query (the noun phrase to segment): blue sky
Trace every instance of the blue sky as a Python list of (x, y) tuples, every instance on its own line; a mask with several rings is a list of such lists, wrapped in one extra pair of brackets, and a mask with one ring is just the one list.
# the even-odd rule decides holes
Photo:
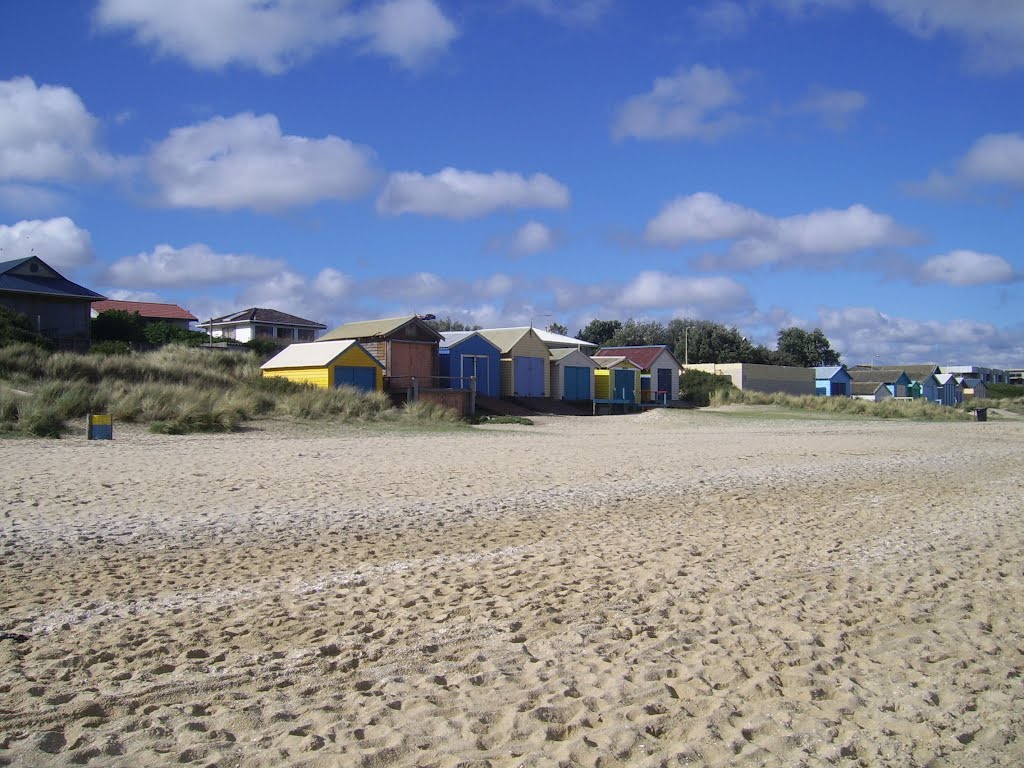
[(573, 333), (593, 318), (661, 320), (687, 316), (725, 323), (770, 346), (781, 326), (821, 327), (849, 364), (872, 361), (1024, 366), (1024, 266), (1020, 249), (1024, 177), (1024, 4), (1016, 0), (645, 0), (175, 0), (34, 0), (0, 5), (5, 41), (0, 57), (0, 259), (34, 253), (78, 282), (113, 298), (176, 302), (203, 318), (257, 305), (333, 324), (417, 312), (489, 326), (562, 323)]

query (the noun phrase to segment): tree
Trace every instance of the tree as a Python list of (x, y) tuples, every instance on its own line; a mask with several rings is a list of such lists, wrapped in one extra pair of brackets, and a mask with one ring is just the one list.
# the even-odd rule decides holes
[(193, 331), (179, 327), (165, 321), (147, 324), (144, 328), (143, 332), (146, 342), (155, 345), (164, 345), (172, 343), (178, 343), (190, 346), (199, 346), (209, 341), (206, 332)]
[(753, 344), (734, 327), (730, 328), (720, 324), (708, 321), (693, 321), (688, 327), (688, 332), (676, 334), (678, 327), (673, 328), (672, 336), (676, 338), (674, 353), (679, 360), (685, 362), (687, 356), (690, 363), (719, 363), (752, 362), (757, 353)]
[(442, 319), (425, 320), (426, 324), (433, 328), (440, 333), (448, 332), (467, 331), (479, 330), (482, 326), (465, 324), (448, 316)]
[(840, 364), (840, 355), (832, 349), (829, 340), (819, 328), (809, 332), (797, 327), (781, 329), (778, 333), (778, 354), (781, 359), (780, 363), (800, 367), (832, 366)]
[(547, 326), (546, 330), (551, 333), (554, 333), (564, 335), (568, 335), (568, 329), (566, 326), (556, 322), (554, 322)]
[(93, 339), (97, 341), (122, 341), (130, 343), (138, 343), (146, 341), (144, 322), (139, 312), (129, 312), (125, 310), (106, 310), (91, 320), (91, 334)]
[(617, 320), (603, 320), (593, 319), (585, 328), (578, 331), (576, 336), (580, 339), (603, 347), (615, 334), (622, 326), (621, 322)]
[(660, 322), (654, 321), (639, 322), (631, 318), (614, 333), (605, 346), (643, 346), (664, 344), (667, 340), (667, 334), (665, 328)]

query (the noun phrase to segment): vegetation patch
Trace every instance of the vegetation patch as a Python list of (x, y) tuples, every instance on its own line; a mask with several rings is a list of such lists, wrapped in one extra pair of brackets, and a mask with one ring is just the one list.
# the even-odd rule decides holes
[(763, 405), (776, 405), (787, 409), (888, 419), (905, 419), (927, 421), (963, 421), (972, 418), (972, 414), (962, 409), (944, 406), (918, 399), (912, 400), (899, 400), (893, 399), (877, 402), (853, 398), (810, 395), (796, 396), (779, 393), (763, 393), (732, 389), (717, 391), (711, 398), (711, 406), (722, 406), (732, 404)]

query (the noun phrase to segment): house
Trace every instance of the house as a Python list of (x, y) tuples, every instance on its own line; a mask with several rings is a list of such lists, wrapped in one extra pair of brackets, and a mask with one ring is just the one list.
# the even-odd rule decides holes
[(277, 377), (326, 389), (348, 386), (365, 391), (380, 391), (383, 387), (383, 365), (355, 340), (339, 341), (298, 343), (289, 345), (261, 366), (262, 375), (269, 378)]
[(860, 399), (878, 402), (893, 398), (893, 394), (885, 383), (881, 382), (853, 381), (851, 385), (851, 397), (854, 399)]
[(914, 397), (912, 388), (913, 380), (902, 368), (875, 368), (860, 366), (848, 369), (854, 383), (884, 383), (893, 397)]
[(986, 384), (990, 384), (994, 383), (1001, 384), (1011, 383), (1011, 375), (1014, 371), (980, 366), (966, 365), (968, 366), (941, 366), (941, 373), (952, 373), (960, 379), (978, 379)]
[(679, 399), (679, 373), (682, 366), (667, 345), (646, 345), (644, 346), (602, 347), (596, 352), (597, 356), (624, 356), (641, 368), (640, 402), (656, 402), (665, 403)]
[(815, 378), (816, 394), (820, 396), (850, 396), (852, 379), (844, 364), (836, 366), (820, 366), (815, 368)]
[(633, 404), (637, 403), (640, 390), (641, 378), (641, 367), (624, 356), (600, 356), (596, 355), (591, 359), (599, 366), (595, 371), (595, 400), (624, 400)]
[(439, 346), (442, 339), (441, 334), (416, 315), (348, 323), (333, 329), (322, 336), (318, 342), (351, 339), (357, 341), (384, 366), (384, 389), (394, 394), (425, 389), (436, 389), (439, 369)]
[(281, 345), (286, 345), (296, 342), (311, 342), (315, 340), (317, 333), (326, 329), (326, 325), (268, 308), (250, 308), (205, 321), (199, 325), (213, 338), (231, 339), (241, 342), (247, 342), (256, 339), (271, 341)]
[(550, 381), (552, 398), (573, 401), (594, 400), (595, 370), (599, 367), (593, 358), (578, 349), (571, 348), (551, 349), (550, 356)]
[(487, 397), (499, 398), (501, 393), (500, 361), (501, 353), (497, 346), (476, 331), (467, 332), (443, 332), (439, 348), (439, 374), (442, 384), (458, 389), (470, 389), (470, 377), (475, 378), (477, 394)]
[(104, 299), (102, 295), (68, 280), (38, 257), (30, 256), (0, 263), (0, 305), (26, 316), (36, 331), (52, 339), (62, 346), (75, 347), (80, 345), (87, 347), (90, 336), (90, 306), (92, 302)]
[(963, 394), (961, 386), (954, 375), (950, 373), (940, 373), (934, 375), (939, 388), (938, 397), (938, 402), (946, 406), (956, 406), (963, 402)]
[(769, 393), (781, 393), (793, 395), (814, 395), (816, 390), (815, 369), (810, 368), (743, 363), (711, 363), (686, 365), (684, 370), (697, 370), (713, 374), (729, 376), (734, 386), (742, 390)]
[(175, 304), (111, 300), (93, 301), (91, 308), (91, 317), (96, 318), (101, 312), (112, 311), (122, 311), (130, 313), (138, 313), (145, 324), (164, 322), (176, 327), (188, 330), (191, 322), (197, 321), (196, 317), (188, 311)]
[(484, 329), (477, 331), (500, 350), (501, 356), (500, 361), (501, 397), (549, 397), (551, 392), (549, 363), (550, 355), (549, 349), (542, 340), (536, 329), (529, 327), (515, 327), (511, 328)]

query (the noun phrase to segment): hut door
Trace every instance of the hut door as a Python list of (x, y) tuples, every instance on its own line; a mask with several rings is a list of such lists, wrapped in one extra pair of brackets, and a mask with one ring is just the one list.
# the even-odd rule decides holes
[(366, 391), (372, 391), (376, 390), (376, 373), (374, 368), (354, 366), (338, 366), (335, 370), (335, 387), (347, 386)]
[(635, 375), (633, 369), (614, 369), (614, 390), (613, 397), (617, 399), (625, 399), (631, 402), (635, 402)]
[(544, 397), (544, 377), (543, 372), (544, 361), (540, 358), (519, 356), (514, 358), (515, 395), (523, 397)]
[(479, 357), (474, 355), (462, 355), (462, 379), (454, 382), (452, 386), (459, 389), (470, 389), (470, 384), (469, 377), (477, 377), (477, 390), (480, 391), (484, 382), (481, 381), (481, 375), (478, 364)]
[(656, 399), (660, 401), (672, 398), (672, 376), (671, 369), (659, 368), (657, 371), (657, 392)]
[(589, 372), (588, 368), (580, 366), (567, 366), (564, 371), (564, 389), (563, 398), (567, 400), (585, 400), (590, 399)]

